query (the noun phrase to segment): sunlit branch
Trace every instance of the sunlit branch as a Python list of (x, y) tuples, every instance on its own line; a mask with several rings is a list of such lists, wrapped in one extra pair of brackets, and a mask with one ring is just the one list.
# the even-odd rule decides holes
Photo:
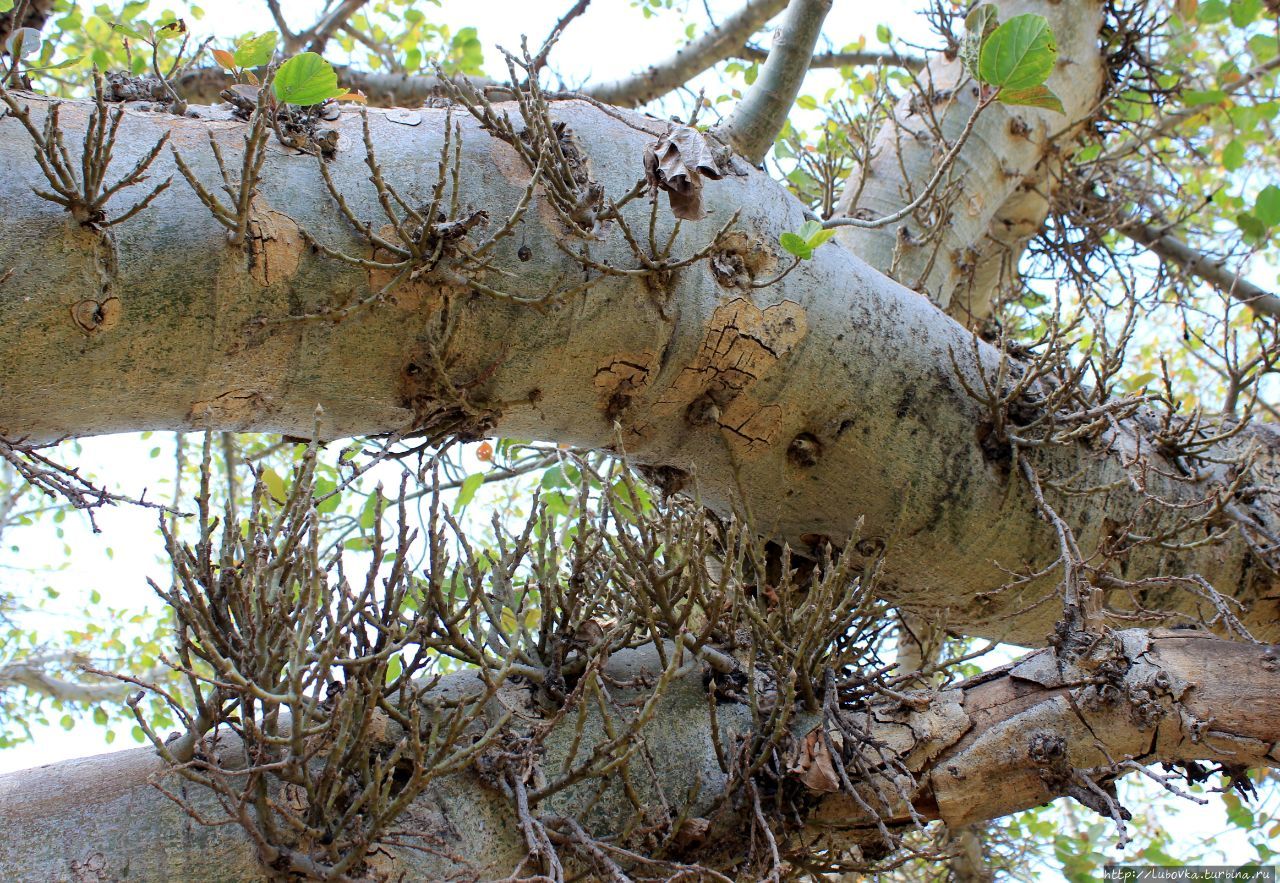
[(1219, 291), (1245, 304), (1257, 314), (1273, 317), (1280, 316), (1280, 297), (1261, 288), (1228, 268), (1224, 260), (1215, 258), (1193, 248), (1181, 239), (1164, 230), (1145, 223), (1137, 222), (1119, 227), (1122, 233), (1134, 241), (1150, 249), (1152, 253), (1212, 286)]
[(718, 135), (739, 153), (756, 165), (760, 162), (785, 124), (808, 69), (810, 60), (824, 21), (835, 0), (796, 0), (789, 7), (772, 49), (756, 81), (736, 108), (716, 130)]

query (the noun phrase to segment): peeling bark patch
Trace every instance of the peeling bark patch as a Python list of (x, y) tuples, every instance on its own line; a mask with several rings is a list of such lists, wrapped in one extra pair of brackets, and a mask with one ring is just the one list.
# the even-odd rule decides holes
[(747, 290), (756, 279), (772, 277), (779, 261), (773, 253), (755, 243), (743, 231), (734, 231), (722, 237), (722, 246), (712, 251), (709, 257), (709, 266), (714, 277), (720, 285), (727, 288)]
[(118, 326), (123, 314), (123, 306), (119, 298), (109, 297), (101, 301), (89, 299), (78, 302), (71, 307), (70, 311), (73, 323), (85, 334), (110, 330)]
[(781, 427), (783, 413), (782, 408), (776, 405), (761, 405), (748, 396), (743, 396), (732, 401), (724, 410), (718, 421), (720, 428), (725, 431), (732, 446), (740, 453), (750, 454), (761, 453), (776, 444)]
[(656, 413), (669, 415), (683, 411), (690, 422), (714, 422), (727, 432), (731, 443), (749, 453), (772, 445), (781, 423), (782, 409), (775, 405), (764, 405), (743, 394), (774, 367), (807, 333), (806, 314), (798, 304), (787, 301), (762, 310), (746, 299), (738, 298), (722, 305), (714, 311), (702, 344), (689, 365), (684, 368), (655, 407)]
[[(454, 285), (441, 282), (436, 273), (411, 274), (388, 292), (387, 301), (409, 312), (427, 311), (433, 312), (441, 308), (450, 296), (465, 296), (470, 290), (464, 285)], [(371, 268), (367, 275), (370, 292), (384, 290), (401, 271), (395, 269)], [(370, 254), (371, 260), (389, 264), (398, 261), (399, 257), (386, 250), (375, 247)], [(399, 243), (400, 237), (394, 225), (387, 223), (378, 230), (379, 237), (388, 242)], [(483, 272), (475, 277), (483, 280)]]
[(649, 351), (633, 355), (624, 355), (613, 359), (597, 370), (594, 376), (594, 384), (598, 392), (599, 408), (610, 423), (624, 420), (635, 396), (650, 384), (652, 377), (655, 354)]
[(249, 219), (247, 240), (251, 275), (259, 285), (265, 287), (293, 276), (297, 271), (305, 244), (298, 226), (290, 216), (272, 209), (261, 207), (256, 200)]
[(187, 418), (190, 424), (198, 427), (204, 425), (224, 429), (234, 426), (237, 431), (245, 431), (254, 425), (255, 419), (261, 417), (268, 405), (267, 398), (256, 390), (242, 389), (234, 389), (219, 395), (212, 399), (193, 403)]

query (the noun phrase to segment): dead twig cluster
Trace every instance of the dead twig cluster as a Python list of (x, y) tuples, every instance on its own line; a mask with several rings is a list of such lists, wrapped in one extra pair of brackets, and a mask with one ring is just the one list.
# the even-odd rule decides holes
[(169, 740), (156, 733), (138, 706), (141, 692), (131, 702), (138, 723), (175, 776), (208, 788), (221, 819), (160, 779), (156, 785), (202, 824), (236, 823), (247, 832), (267, 869), (325, 879), (352, 879), (413, 799), (436, 778), (464, 768), (498, 736), (510, 715), (486, 719), (485, 708), (511, 672), (510, 661), (480, 669), (473, 688), (454, 695), (431, 695), (439, 679), (435, 658), (419, 641), (435, 630), (430, 612), (415, 612), (407, 602), (415, 587), (406, 566), (413, 538), (402, 511), (395, 539), (382, 536), (380, 515), (375, 521), (372, 559), (362, 585), (348, 582), (341, 559), (322, 561), (314, 479), (317, 448), (307, 449), (285, 500), (272, 500), (260, 478), (253, 488), (248, 517), (242, 522), (229, 507), (223, 516), (220, 549), (215, 546), (219, 519), (211, 512), (210, 472), (211, 446), (206, 439), (199, 504), (199, 537), (194, 547), (183, 543), (162, 523), (177, 578), (171, 590), (152, 585), (175, 612), (177, 647), (170, 665), (185, 679), (188, 699), (132, 678), (123, 678), (163, 697), (183, 728)]
[(55, 445), (32, 443), (0, 436), (0, 458), (12, 467), (16, 474), (31, 487), (51, 499), (61, 499), (76, 509), (86, 511), (95, 534), (99, 531), (94, 515), (94, 510), (104, 505), (123, 503), (173, 512), (167, 505), (147, 501), (144, 494), (139, 498), (113, 493), (97, 485), (82, 475), (79, 469), (55, 461), (43, 452)]
[(91, 110), (79, 161), (74, 160), (65, 143), (64, 134), (60, 126), (60, 102), (49, 104), (42, 127), (37, 127), (31, 117), (30, 107), (22, 104), (12, 92), (0, 84), (0, 101), (6, 106), (8, 115), (18, 120), (31, 138), (34, 146), (34, 156), (51, 190), (33, 189), (37, 195), (66, 209), (77, 223), (89, 229), (102, 230), (120, 224), (141, 212), (170, 184), (172, 178), (167, 178), (131, 207), (116, 217), (108, 217), (106, 209), (108, 202), (121, 191), (147, 181), (147, 171), (168, 140), (168, 132), (163, 133), (151, 149), (138, 160), (132, 169), (113, 183), (107, 184), (107, 175), (125, 111), (121, 107), (108, 108), (101, 75), (94, 74), (94, 105)]
[(249, 230), (254, 201), (261, 179), (269, 132), (266, 96), (268, 91), (265, 87), (259, 93), (256, 107), (250, 118), (248, 130), (243, 137), (244, 147), (238, 176), (233, 176), (213, 133), (209, 132), (209, 143), (221, 174), (223, 190), (229, 202), (225, 201), (215, 193), (207, 189), (176, 148), (172, 150), (175, 163), (183, 176), (212, 215), (227, 231), (227, 241), (234, 246), (248, 248)]

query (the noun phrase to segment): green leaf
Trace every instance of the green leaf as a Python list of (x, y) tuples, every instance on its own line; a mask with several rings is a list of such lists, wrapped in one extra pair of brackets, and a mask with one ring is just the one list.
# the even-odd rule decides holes
[(1035, 107), (1065, 113), (1064, 107), (1059, 97), (1046, 86), (1041, 85), (1029, 89), (1017, 90), (1001, 89), (998, 95), (998, 100), (1004, 104)]
[(813, 250), (808, 244), (805, 239), (795, 233), (789, 232), (784, 232), (779, 239), (782, 248), (791, 254), (802, 259), (808, 259), (812, 257)]
[(565, 488), (572, 487), (561, 466), (555, 466), (545, 470), (539, 485), (544, 489)]
[(1226, 99), (1226, 93), (1218, 89), (1212, 90), (1186, 90), (1182, 95), (1183, 103), (1188, 107), (1220, 103)]
[(336, 488), (336, 483), (329, 479), (318, 477), (315, 483), (314, 493), (317, 498), (323, 497), (329, 497), (317, 505), (317, 512), (328, 515), (337, 509), (341, 501), (341, 495), (337, 494), (329, 496)]
[(373, 529), (377, 513), (380, 496), (380, 491), (376, 491), (369, 495), (359, 517), (359, 524), (362, 529), (367, 531)]
[(273, 87), (276, 98), (283, 103), (301, 106), (316, 105), (345, 93), (345, 89), (338, 86), (336, 70), (317, 53), (307, 51), (300, 53), (282, 64), (276, 72), (273, 82)]
[(798, 231), (798, 235), (807, 242), (813, 238), (817, 234), (822, 231), (822, 226), (820, 222), (813, 220), (807, 220)]
[(397, 653), (392, 655), (388, 661), (386, 676), (386, 683), (391, 684), (398, 678), (403, 670), (403, 663), (400, 654)]
[(93, 714), (93, 718), (96, 725), (106, 725), (109, 719), (106, 711), (100, 707), (95, 707)]
[(1032, 89), (1045, 83), (1055, 64), (1058, 52), (1053, 34), (1045, 18), (1035, 14), (1024, 14), (1013, 18), (998, 27), (983, 44), (979, 58), (979, 79), (990, 85), (1016, 92)]
[(75, 727), (75, 720), (73, 716), (69, 714), (65, 714), (60, 720), (60, 724), (64, 730), (70, 731)]
[(1253, 22), (1261, 10), (1261, 0), (1231, 0), (1229, 12), (1232, 23), (1237, 27), (1241, 28), (1245, 27)]
[(1200, 22), (1206, 24), (1212, 24), (1225, 20), (1228, 14), (1228, 9), (1225, 3), (1220, 0), (1206, 0), (1198, 7), (1197, 17)]
[(807, 238), (806, 243), (811, 250), (815, 250), (820, 246), (830, 240), (835, 234), (835, 229), (821, 229)]
[(885, 24), (877, 24), (876, 31), (877, 39), (881, 42), (887, 44), (892, 41), (892, 32)]
[(1261, 64), (1266, 62), (1275, 57), (1277, 53), (1277, 45), (1274, 35), (1256, 34), (1249, 39), (1247, 44), (1250, 52), (1253, 56), (1256, 63)]
[(1255, 202), (1253, 214), (1261, 223), (1269, 227), (1280, 225), (1280, 188), (1276, 185), (1268, 185), (1259, 194)]
[(287, 489), (283, 479), (273, 468), (267, 467), (261, 474), (262, 480), (269, 494), (277, 500), (282, 501), (286, 499), (288, 495)]
[(1223, 148), (1222, 157), (1222, 162), (1225, 169), (1229, 171), (1233, 171), (1243, 167), (1245, 160), (1245, 149), (1243, 144), (1237, 140), (1232, 140)]
[(1153, 372), (1144, 372), (1129, 379), (1125, 384), (1127, 391), (1134, 392), (1144, 387), (1148, 384), (1158, 379), (1158, 375)]
[(186, 26), (183, 20), (179, 19), (155, 29), (154, 33), (154, 37), (158, 42), (175, 38), (181, 36), (187, 32)]
[(14, 0), (0, 0), (0, 13), (9, 12), (14, 8)]
[(465, 508), (474, 498), (484, 481), (484, 472), (469, 474), (464, 480), (459, 490), (453, 510), (455, 514)]
[(263, 66), (270, 62), (274, 54), (278, 41), (278, 35), (276, 31), (267, 31), (260, 34), (250, 36), (237, 44), (234, 54), (235, 63), (240, 68), (250, 68)]
[(1246, 241), (1254, 245), (1259, 245), (1266, 240), (1268, 233), (1267, 227), (1256, 217), (1244, 211), (1236, 215), (1236, 222)]
[(147, 38), (143, 33), (119, 21), (116, 21), (112, 23), (112, 29), (125, 38), (137, 40), (146, 42)]

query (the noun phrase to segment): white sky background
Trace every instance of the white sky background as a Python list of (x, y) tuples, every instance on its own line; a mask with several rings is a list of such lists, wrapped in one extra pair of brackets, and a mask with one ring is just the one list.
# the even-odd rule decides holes
[[(0, 556), (0, 586), (18, 588), (18, 596), (30, 596), (47, 584), (63, 593), (56, 604), (76, 618), (90, 591), (96, 589), (115, 607), (154, 608), (160, 603), (145, 583), (148, 576), (167, 583), (169, 569), (158, 557), (161, 550), (154, 511), (118, 507), (101, 510), (97, 517), (103, 533), (93, 535), (84, 516), (73, 514), (64, 521), (64, 538), (58, 538), (47, 519), (32, 527), (7, 530)], [(628, 0), (594, 0), (589, 10), (569, 27), (551, 56), (551, 68), (571, 85), (618, 78), (670, 55), (685, 39), (685, 26), (692, 20), (702, 29), (707, 21), (702, 0), (686, 0), (686, 16), (677, 8), (646, 19)], [(516, 49), (523, 33), (537, 46), (570, 4), (570, 0), (444, 0), (442, 8), (423, 1), (415, 4), (430, 20), (457, 28), (476, 26), (484, 46), (487, 73), (505, 79), (505, 68), (495, 45)], [(168, 499), (173, 491), (168, 481), (173, 469), (172, 435), (158, 434), (148, 442), (131, 435), (85, 440), (79, 463), (130, 495), (149, 487), (148, 499)], [(873, 3), (837, 0), (824, 28), (824, 48), (838, 48), (865, 35), (869, 49), (880, 45), (875, 36), (876, 24), (887, 24), (899, 38), (930, 44), (934, 42), (914, 3)], [(122, 726), (113, 745), (105, 744), (102, 729), (85, 720), (69, 732), (55, 724), (61, 713), (52, 715), (55, 725), (37, 730), (35, 742), (0, 752), (0, 773), (72, 758), (138, 747)], [(263, 0), (201, 0), (206, 17), (190, 25), (197, 36), (225, 37), (275, 28)], [(1185, 807), (1170, 827), (1187, 840), (1197, 840), (1227, 827), (1217, 800), (1208, 808)], [(323, 4), (304, 0), (282, 0), (286, 19), (295, 31), (315, 20)], [(1254, 856), (1239, 834), (1226, 839), (1223, 860), (1244, 861)], [(832, 72), (814, 72), (808, 89), (819, 94), (838, 81)], [(740, 0), (706, 0), (717, 21), (739, 6)], [(46, 619), (50, 627), (59, 628), (56, 612)], [(64, 568), (29, 574), (32, 567)], [(149, 455), (156, 445), (163, 449), (157, 458)], [(153, 9), (158, 13), (166, 4), (157, 0)], [(64, 541), (74, 552), (63, 555)], [(1057, 875), (1046, 868), (1044, 880)], [(758, 39), (767, 49), (767, 35)]]

